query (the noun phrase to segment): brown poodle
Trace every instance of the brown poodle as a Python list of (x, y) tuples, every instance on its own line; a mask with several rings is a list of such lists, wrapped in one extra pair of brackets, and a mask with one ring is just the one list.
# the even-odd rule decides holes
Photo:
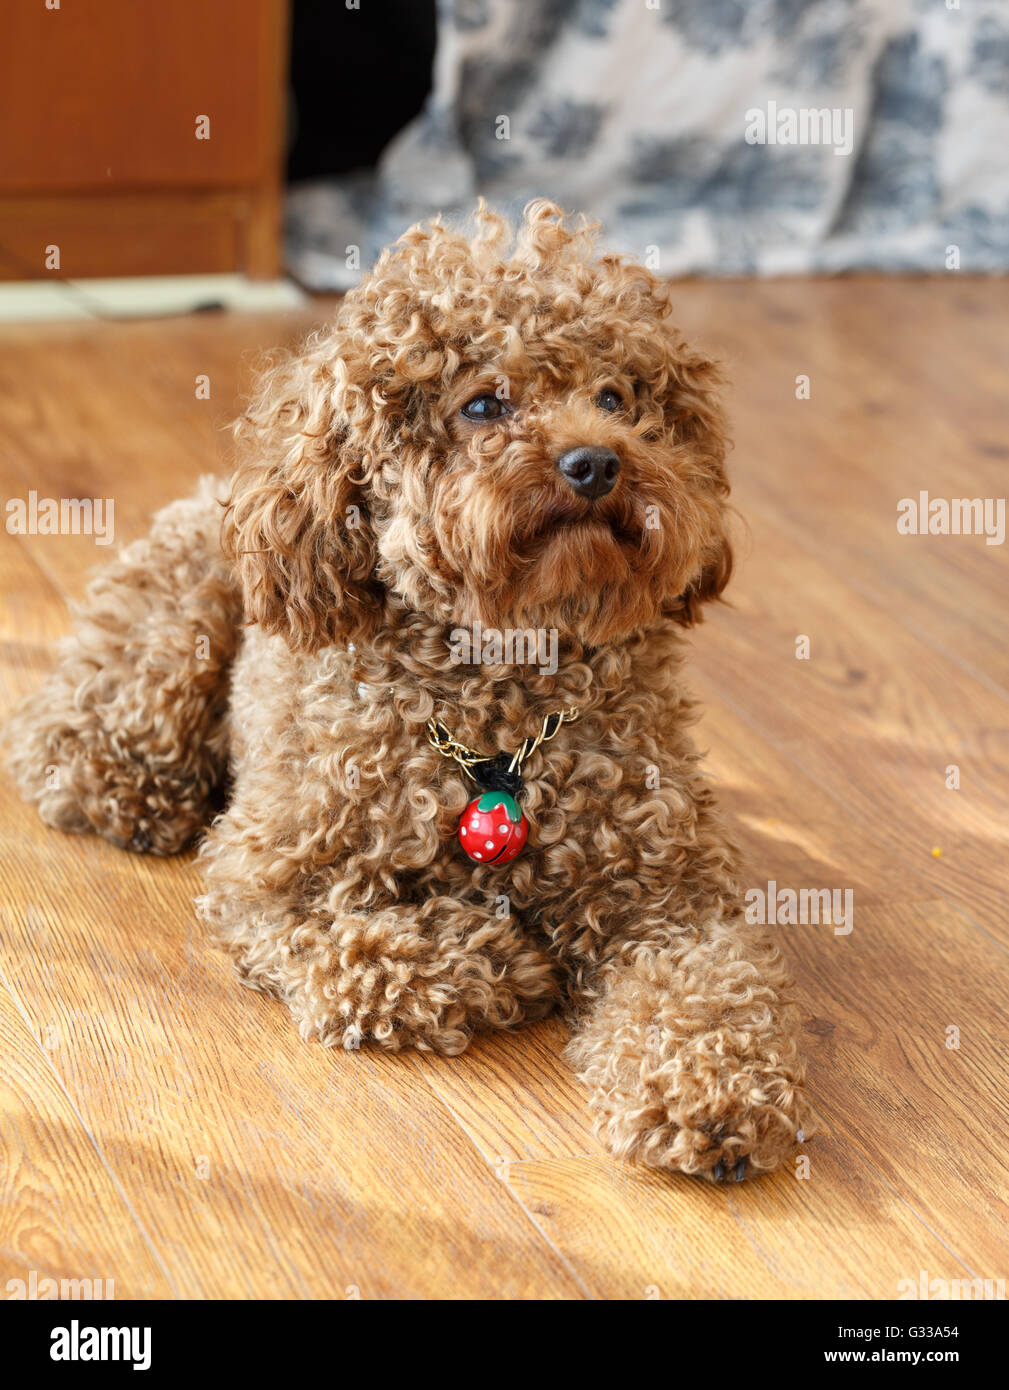
[[(694, 714), (680, 678), (684, 630), (721, 591), (732, 569), (726, 524), (725, 430), (714, 363), (686, 345), (671, 324), (667, 290), (644, 268), (595, 252), (591, 231), (537, 201), (517, 233), (481, 205), (472, 239), (436, 223), (408, 231), (302, 350), (275, 363), (236, 429), (240, 455), (223, 514), (214, 484), (158, 514), (150, 533), (95, 579), (58, 669), (13, 724), (13, 765), (23, 790), (53, 827), (99, 833), (128, 848), (173, 854), (208, 825), (215, 789), (228, 777), (227, 806), (202, 841), (207, 888), (200, 910), (248, 983), (284, 999), (304, 1037), (353, 1049), (365, 1041), (460, 1053), (476, 1030), (513, 1027), (564, 1002), (576, 1029), (570, 1049), (602, 1136), (614, 1155), (718, 1179), (776, 1167), (808, 1123), (787, 972), (765, 929), (745, 922), (734, 854), (687, 732)], [(528, 843), (512, 862), (481, 863), (460, 845), (458, 818), (480, 790), (464, 767), (431, 744), (429, 720), (508, 779), (528, 823)], [(459, 661), (459, 630), (557, 637), (556, 661), (496, 658)], [(512, 757), (546, 722), (552, 734), (516, 769)]]

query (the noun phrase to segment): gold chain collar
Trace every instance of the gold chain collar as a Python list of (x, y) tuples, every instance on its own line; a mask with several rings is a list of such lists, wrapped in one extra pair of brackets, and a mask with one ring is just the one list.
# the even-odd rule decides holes
[[(458, 742), (444, 724), (432, 717), (427, 724), (427, 735), (429, 743), (443, 756), (452, 758), (468, 773), (475, 764), (491, 761), (488, 757)], [(520, 773), (523, 764), (538, 747), (554, 738), (564, 724), (573, 723), (581, 713), (577, 707), (545, 715), (539, 733), (534, 737), (526, 738), (514, 754), (507, 769), (509, 773)]]

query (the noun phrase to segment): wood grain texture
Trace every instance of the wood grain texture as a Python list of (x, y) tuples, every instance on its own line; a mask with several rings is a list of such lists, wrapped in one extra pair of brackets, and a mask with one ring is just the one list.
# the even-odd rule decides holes
[[(81, 0), (51, 9), (43, 3), (6, 6), (0, 13), (0, 279), (70, 278), (243, 271), (256, 277), (279, 273), (279, 230), (290, 23), (289, 0), (178, 0), (171, 6), (138, 6), (130, 0)], [(47, 247), (60, 247), (59, 270), (43, 264)]]
[(36, 1280), (84, 1279), (110, 1281), (124, 1295), (123, 1276), (137, 1298), (177, 1297), (178, 1292), (170, 1275), (63, 1084), (50, 1055), (58, 1051), (59, 1037), (52, 1030), (39, 1037), (31, 1032), (0, 973), (0, 1128), (3, 1138), (0, 1172), (0, 1285), (8, 1296), (14, 1293), (7, 1280), (20, 1280), (27, 1286), (34, 1270)]
[[(275, 0), (219, 0), (211, 7), (194, 0), (177, 0), (172, 7), (141, 9), (127, 0), (87, 0), (55, 11), (40, 5), (6, 7), (0, 27), (0, 129), (4, 134), (0, 168), (0, 187), (8, 191), (41, 192), (102, 187), (112, 180), (117, 187), (253, 185), (274, 172), (272, 130), (278, 108), (278, 37), (285, 33), (286, 6)], [(196, 118), (203, 114), (211, 120), (209, 138), (195, 140)], [(262, 139), (269, 113), (272, 143)]]
[[(681, 284), (676, 295), (684, 328), (728, 360), (734, 391), (736, 501), (749, 526), (731, 598), (696, 635), (690, 680), (706, 707), (697, 733), (745, 857), (748, 884), (850, 890), (853, 930), (837, 936), (828, 923), (780, 927), (794, 965), (822, 1131), (801, 1149), (809, 1164), (721, 1191), (612, 1164), (591, 1133), (579, 1088), (562, 1059), (567, 1030), (556, 1018), (510, 1036), (480, 1039), (462, 1059), (325, 1052), (299, 1042), (278, 1005), (242, 990), (203, 937), (191, 905), (199, 884), (192, 858), (159, 862), (45, 830), (0, 778), (0, 1277), (114, 1277), (119, 1297), (626, 1298), (895, 1297), (899, 1278), (1006, 1277), (1008, 1107), (1004, 1057), (1009, 726), (1006, 549), (975, 537), (901, 537), (895, 527), (902, 496), (1002, 496), (1005, 490), (1005, 337), (1009, 284), (950, 280)], [(0, 496), (113, 496), (118, 540), (140, 534), (151, 511), (225, 463), (225, 427), (260, 350), (299, 335), (328, 310), (320, 300), (298, 315), (0, 329)], [(49, 667), (72, 599), (107, 552), (88, 538), (0, 535), (0, 714)], [(811, 399), (794, 398), (798, 373), (811, 376)], [(810, 636), (810, 661), (795, 660), (797, 635)], [(196, 398), (195, 376), (210, 376), (211, 400)], [(950, 763), (960, 766), (960, 790), (945, 786)]]
[[(226, 272), (247, 268), (243, 244), (252, 204), (251, 196), (242, 192), (160, 191), (145, 193), (0, 197), (0, 280), (49, 282), (107, 276), (120, 277)], [(58, 271), (46, 264), (50, 247), (59, 246), (60, 258)]]
[(947, 1278), (965, 1278), (967, 1270), (924, 1225), (898, 1192), (879, 1180), (848, 1140), (818, 1145), (806, 1180), (783, 1175), (765, 1186), (738, 1184), (724, 1190), (682, 1191), (655, 1173), (628, 1173), (604, 1158), (574, 1158), (517, 1163), (510, 1170), (509, 1181), (556, 1246), (563, 1249), (592, 1297), (636, 1299), (857, 1298), (895, 1298), (901, 1278), (917, 1278), (919, 1270), (942, 1270)]

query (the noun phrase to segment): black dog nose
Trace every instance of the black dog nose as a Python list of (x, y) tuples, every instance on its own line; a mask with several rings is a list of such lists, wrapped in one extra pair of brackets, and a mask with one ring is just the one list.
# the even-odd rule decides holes
[(566, 451), (557, 460), (558, 469), (575, 492), (581, 496), (591, 499), (600, 498), (610, 492), (614, 486), (620, 470), (620, 461), (616, 453), (606, 447), (590, 446), (579, 446)]

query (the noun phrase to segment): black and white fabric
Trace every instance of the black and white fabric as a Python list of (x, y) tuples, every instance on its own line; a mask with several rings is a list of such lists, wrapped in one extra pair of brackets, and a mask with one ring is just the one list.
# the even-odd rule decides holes
[(287, 209), (290, 269), (312, 288), (341, 289), (351, 286), (383, 245), (420, 217), (469, 211), (479, 194), (508, 212), (541, 195), (601, 220), (608, 244), (632, 254), (664, 274), (785, 274), (865, 268), (904, 271), (997, 271), (1009, 268), (1009, 7), (1004, 0), (440, 0), (433, 88), (423, 112), (387, 146), (377, 169), (292, 189)]

